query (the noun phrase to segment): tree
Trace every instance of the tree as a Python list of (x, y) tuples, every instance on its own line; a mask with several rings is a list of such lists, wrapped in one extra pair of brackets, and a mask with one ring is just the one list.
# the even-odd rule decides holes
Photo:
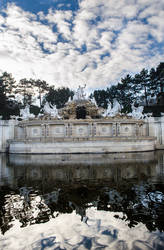
[(159, 92), (164, 92), (164, 62), (162, 62), (157, 66), (156, 71), (157, 84), (159, 89)]
[(65, 103), (68, 101), (69, 97), (73, 98), (74, 92), (68, 88), (63, 87), (63, 88), (54, 89), (54, 87), (50, 87), (49, 91), (45, 96), (45, 101), (46, 101), (52, 104), (52, 105), (56, 105), (56, 106), (58, 109), (64, 107)]
[(150, 89), (150, 76), (149, 78), (148, 70), (144, 69), (140, 72), (141, 73), (135, 75), (134, 80), (134, 91), (136, 95), (136, 99), (142, 101), (143, 98), (145, 101), (146, 106), (148, 106), (148, 101), (151, 94)]
[(4, 72), (0, 78), (0, 114), (2, 115), (3, 119), (10, 119), (10, 115), (19, 115), (19, 103), (16, 101), (15, 96), (16, 81), (14, 79), (11, 74), (9, 74), (6, 72)]
[(30, 79), (32, 86), (36, 87), (38, 91), (36, 92), (39, 94), (38, 98), (39, 100), (40, 106), (41, 108), (42, 100), (42, 95), (49, 91), (50, 88), (46, 81), (42, 80), (38, 80), (40, 79), (36, 80)]
[(6, 102), (6, 97), (4, 91), (4, 87), (1, 83), (0, 86), (0, 113), (2, 116), (4, 112), (3, 112), (5, 108)]
[[(95, 90), (93, 93), (94, 99), (95, 97), (96, 102), (99, 107), (107, 108), (109, 100), (108, 102), (108, 95), (106, 90)], [(92, 97), (91, 95), (90, 97)]]
[(156, 97), (159, 92), (158, 83), (157, 75), (155, 69), (153, 68), (151, 68), (149, 75), (150, 79), (149, 90), (151, 94), (151, 97)]
[(107, 90), (108, 102), (109, 102), (113, 105), (114, 100), (118, 98), (117, 87), (117, 85), (113, 85), (109, 88), (107, 88)]
[(121, 104), (122, 108), (122, 112), (127, 113), (127, 112), (131, 112), (131, 106), (135, 99), (135, 96), (133, 90), (133, 78), (128, 74), (126, 77), (121, 79), (121, 83), (118, 83), (117, 88), (116, 94), (117, 93), (116, 97), (117, 101)]
[(22, 78), (19, 82), (17, 87), (15, 91), (15, 94), (19, 94), (19, 96), (22, 96), (23, 107), (25, 107), (27, 104), (30, 105), (32, 104), (32, 97), (34, 94), (34, 92), (32, 86), (31, 80), (29, 80), (25, 78), (23, 80)]
[(11, 76), (13, 75), (6, 72), (5, 72), (1, 74), (3, 75), (1, 76), (0, 77), (0, 84), (2, 88), (3, 86), (3, 92), (6, 98), (11, 98), (15, 97), (14, 94), (15, 89), (17, 86), (15, 79)]

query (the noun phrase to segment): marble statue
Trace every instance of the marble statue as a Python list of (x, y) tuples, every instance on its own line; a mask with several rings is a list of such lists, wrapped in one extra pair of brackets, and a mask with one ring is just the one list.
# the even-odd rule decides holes
[(30, 113), (30, 107), (28, 104), (25, 108), (20, 110), (20, 115), (23, 120), (28, 120), (30, 118), (34, 118), (35, 116), (35, 115)]
[(132, 112), (128, 114), (128, 116), (132, 116), (134, 118), (139, 119), (143, 119), (144, 117), (143, 113), (143, 109), (144, 107), (143, 106), (135, 107), (133, 103), (132, 106)]
[(98, 107), (95, 97), (94, 96), (91, 100), (92, 103), (97, 107)]
[(43, 109), (45, 114), (47, 114), (51, 116), (59, 119), (60, 117), (58, 113), (58, 108), (57, 110), (56, 105), (51, 105), (47, 102), (46, 102)]
[(73, 100), (85, 100), (86, 94), (85, 95), (84, 90), (86, 86), (86, 83), (83, 87), (79, 85), (79, 86), (76, 93), (75, 94)]
[(109, 101), (107, 109), (103, 115), (105, 117), (113, 117), (117, 115), (118, 114), (120, 114), (121, 110), (121, 106), (117, 100), (115, 99), (113, 103), (113, 109), (111, 104)]

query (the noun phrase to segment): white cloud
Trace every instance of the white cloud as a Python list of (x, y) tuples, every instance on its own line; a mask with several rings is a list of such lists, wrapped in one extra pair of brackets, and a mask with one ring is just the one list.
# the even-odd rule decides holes
[(43, 17), (51, 24), (56, 24), (59, 34), (60, 32), (63, 36), (63, 37), (69, 40), (70, 40), (71, 34), (70, 28), (70, 24), (69, 21), (71, 20), (72, 16), (72, 12), (70, 11), (55, 11), (55, 12), (51, 9), (50, 8), (48, 15)]
[[(36, 15), (25, 11), (13, 4), (9, 4), (6, 10), (6, 17), (0, 16), (0, 70), (11, 72), (17, 79), (34, 77), (44, 79), (57, 87), (64, 84), (73, 88), (85, 82), (89, 88), (99, 88), (104, 87), (119, 80), (127, 72), (136, 73), (144, 67), (148, 68), (155, 67), (162, 60), (164, 55), (157, 45), (164, 43), (163, 4), (158, 0), (121, 0), (123, 1), (112, 0), (108, 1), (104, 0), (81, 0), (79, 4), (80, 8), (77, 12), (68, 11), (54, 10), (50, 9), (47, 15), (41, 12)], [(150, 35), (155, 39), (150, 41)], [(45, 54), (45, 49), (49, 52)], [(64, 40), (60, 40), (61, 36)]]
[(164, 10), (162, 10), (160, 11), (158, 16), (153, 16), (148, 18), (148, 23), (152, 26), (151, 33), (158, 42), (160, 42), (164, 41)]

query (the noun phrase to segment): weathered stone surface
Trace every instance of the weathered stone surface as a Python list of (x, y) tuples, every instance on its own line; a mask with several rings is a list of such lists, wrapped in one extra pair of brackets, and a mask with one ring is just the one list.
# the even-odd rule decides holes
[(89, 100), (76, 100), (78, 101), (73, 101), (67, 104), (64, 108), (59, 111), (59, 115), (65, 119), (76, 119), (77, 117), (77, 108), (80, 107), (85, 107), (86, 111), (86, 119), (90, 119), (99, 118), (101, 117), (101, 112), (99, 108), (93, 103)]
[[(60, 115), (64, 119), (53, 119), (52, 117), (46, 116), (41, 118), (23, 121), (20, 122), (14, 121), (14, 123), (10, 121), (9, 122), (1, 121), (0, 131), (1, 143), (1, 152), (5, 152), (9, 149), (9, 153), (23, 153), (27, 154), (36, 153), (46, 153), (44, 154), (52, 153), (98, 153), (121, 152), (128, 152), (149, 151), (164, 147), (164, 118), (150, 118), (145, 121), (127, 117), (119, 114), (114, 117), (102, 118), (102, 110), (99, 110), (95, 104), (88, 100), (74, 100), (76, 101), (69, 102), (64, 109), (60, 110)], [(78, 115), (77, 108), (79, 107), (83, 107), (82, 112), (84, 111), (85, 119), (76, 119)]]
[(40, 141), (16, 141), (12, 141), (10, 144), (10, 153), (23, 153), (27, 154), (31, 153), (38, 154), (36, 153), (49, 154), (57, 154), (64, 153), (68, 154), (79, 153), (99, 153), (122, 152), (134, 152), (147, 151), (151, 151), (155, 150), (155, 142), (154, 138), (138, 138), (134, 139), (130, 138), (110, 138), (112, 139), (104, 140), (97, 140), (81, 140), (59, 141), (50, 142)]

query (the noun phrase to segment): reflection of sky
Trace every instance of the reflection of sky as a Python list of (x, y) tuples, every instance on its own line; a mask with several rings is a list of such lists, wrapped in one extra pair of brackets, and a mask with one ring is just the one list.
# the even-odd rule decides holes
[[(104, 248), (109, 249), (109, 245), (113, 249), (160, 249), (164, 248), (164, 234), (157, 232), (150, 233), (144, 224), (139, 223), (134, 227), (130, 228), (125, 218), (121, 220), (125, 214), (117, 212), (113, 212), (98, 210), (94, 207), (85, 209), (81, 206), (77, 204), (76, 209), (70, 214), (62, 214), (54, 213), (54, 217), (45, 223), (35, 224), (29, 226), (29, 222), (25, 227), (21, 228), (22, 223), (15, 219), (9, 223), (15, 225), (6, 231), (4, 235), (0, 235), (0, 249), (8, 250), (31, 249), (58, 249), (74, 249), (89, 249)], [(73, 166), (65, 168), (63, 164), (59, 169), (68, 175), (72, 183), (77, 178), (73, 179), (70, 173), (74, 173), (80, 171), (81, 175), (77, 174), (78, 179), (86, 174), (88, 169), (88, 174), (85, 179), (92, 177), (97, 173), (98, 178), (104, 178), (104, 176), (99, 170), (106, 172), (106, 170), (111, 174), (111, 169), (117, 170), (115, 173), (118, 178), (121, 173), (121, 178), (127, 178), (127, 183), (131, 177), (136, 176), (137, 169), (141, 176), (145, 173), (150, 183), (154, 179), (150, 176), (160, 175), (163, 179), (163, 168), (164, 164), (163, 160), (164, 152), (160, 151), (155, 153), (155, 159), (149, 154), (145, 154), (146, 162), (141, 164), (140, 154), (136, 154), (133, 167), (129, 162), (130, 154), (125, 154), (123, 159), (123, 154), (117, 156), (117, 160), (122, 156), (121, 161), (127, 157), (128, 162), (127, 167), (122, 164), (120, 168), (122, 172), (118, 172), (119, 168), (110, 167), (110, 165), (106, 166), (100, 164), (94, 168), (94, 164), (91, 164), (92, 168), (79, 166)], [(22, 157), (17, 167), (16, 162), (12, 161), (13, 165), (6, 165), (7, 158), (3, 155), (0, 155), (0, 186), (8, 186), (16, 187), (16, 178), (24, 177), (25, 171), (31, 182), (36, 179), (37, 172), (40, 180), (47, 174), (51, 177), (58, 168), (57, 166), (52, 166), (48, 171), (48, 167), (39, 167), (39, 163), (36, 168), (29, 165), (31, 161), (23, 161), (26, 166), (21, 165)], [(40, 213), (40, 197), (36, 195), (36, 200), (33, 195), (32, 202), (27, 199), (26, 213), (29, 215), (31, 210), (35, 218)], [(129, 204), (134, 205), (138, 204), (138, 208), (143, 203), (145, 214), (148, 200), (143, 194), (147, 194), (144, 189), (143, 185), (135, 185), (137, 196), (136, 204)], [(58, 193), (53, 192), (47, 195), (43, 195), (42, 206), (42, 211), (48, 211), (48, 199), (51, 198), (56, 203), (58, 199)], [(111, 187), (106, 192), (110, 198), (110, 202), (112, 205), (112, 194), (117, 194), (117, 192), (112, 192)], [(13, 211), (12, 215), (19, 216), (20, 210), (16, 213), (13, 209), (6, 211), (11, 213)], [(20, 196), (24, 193), (23, 198), (28, 190), (20, 189)], [(67, 160), (71, 161), (77, 159), (70, 156)], [(19, 199), (14, 205), (16, 210), (18, 207)], [(47, 181), (44, 187), (44, 193), (46, 187), (49, 183)], [(91, 200), (89, 206), (95, 203)], [(100, 195), (96, 201), (101, 200)], [(140, 165), (136, 165), (139, 160)], [(74, 191), (72, 195), (77, 195)], [(156, 199), (155, 194), (152, 199)], [(158, 212), (160, 217), (160, 208)], [(57, 158), (59, 163), (60, 157)], [(56, 178), (57, 174), (52, 177)], [(115, 178), (117, 184), (118, 179)], [(119, 180), (118, 187), (121, 182)], [(55, 183), (55, 178), (52, 182)], [(68, 203), (71, 207), (71, 202)], [(7, 217), (10, 214), (6, 213)], [(53, 186), (49, 188), (54, 189)], [(122, 190), (119, 191), (121, 195)], [(139, 209), (138, 212), (143, 211)], [(63, 177), (61, 173), (63, 183)], [(120, 204), (121, 202), (115, 203)], [(27, 208), (29, 205), (30, 209)], [(66, 196), (68, 195), (66, 191)], [(156, 208), (154, 204), (154, 209)], [(152, 207), (150, 207), (150, 212)]]
[[(164, 236), (157, 232), (151, 233), (147, 231), (144, 225), (139, 224), (134, 228), (129, 228), (126, 224), (126, 222), (115, 218), (116, 213), (111, 212), (99, 211), (93, 208), (89, 208), (86, 212), (86, 216), (88, 217), (87, 223), (81, 222), (81, 217), (74, 212), (71, 214), (61, 214), (57, 217), (44, 224), (38, 224), (23, 228), (19, 228), (19, 223), (15, 222), (15, 226), (3, 236), (0, 236), (1, 246), (5, 249), (42, 249), (48, 247), (48, 249), (57, 249), (58, 246), (61, 249), (96, 249), (97, 247), (102, 248), (109, 249), (109, 247), (113, 249), (137, 249), (137, 246), (144, 250), (144, 247), (151, 248), (155, 244), (158, 246), (164, 246)], [(121, 212), (116, 214), (122, 216)]]

